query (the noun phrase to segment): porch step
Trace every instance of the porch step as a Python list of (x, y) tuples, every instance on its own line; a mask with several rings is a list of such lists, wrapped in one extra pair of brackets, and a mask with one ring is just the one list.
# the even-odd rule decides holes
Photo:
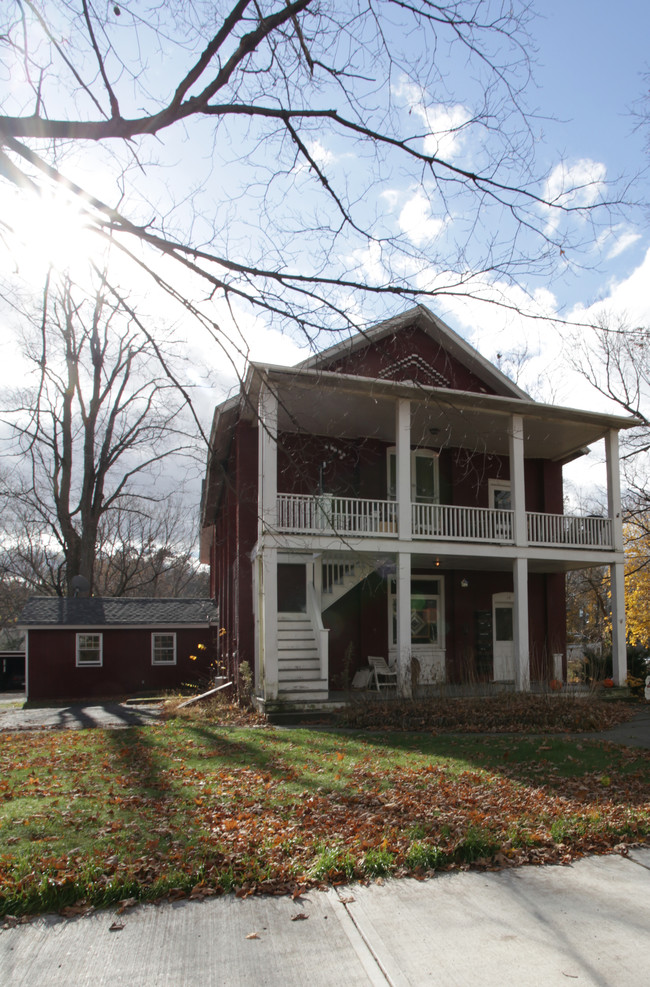
[(288, 682), (279, 683), (279, 698), (285, 701), (325, 701), (328, 697), (328, 685), (326, 680), (318, 679), (317, 680)]
[(315, 670), (320, 671), (320, 661), (316, 655), (305, 655), (301, 653), (289, 658), (282, 655), (278, 655), (278, 667), (279, 673), (305, 672)]
[(278, 678), (279, 697), (283, 702), (304, 701), (322, 701), (328, 698), (328, 683), (321, 676), (317, 639), (310, 619), (306, 613), (282, 613), (278, 615), (277, 638)]

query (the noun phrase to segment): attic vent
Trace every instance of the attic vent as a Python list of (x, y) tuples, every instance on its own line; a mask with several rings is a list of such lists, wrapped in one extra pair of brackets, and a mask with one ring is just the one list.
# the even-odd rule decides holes
[(450, 387), (450, 381), (431, 366), (423, 359), (416, 355), (410, 355), (400, 360), (396, 361), (383, 369), (377, 376), (381, 379), (413, 379), (422, 384), (433, 386)]

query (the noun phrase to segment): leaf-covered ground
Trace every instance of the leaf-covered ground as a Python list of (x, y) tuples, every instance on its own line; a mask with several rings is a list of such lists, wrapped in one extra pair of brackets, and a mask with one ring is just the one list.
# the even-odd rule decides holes
[(630, 720), (641, 707), (633, 702), (615, 702), (590, 694), (574, 697), (554, 694), (539, 695), (504, 693), (484, 698), (447, 698), (439, 697), (414, 701), (355, 701), (340, 711), (337, 718), (341, 724), (363, 729), (406, 730), (424, 730), (437, 732), (490, 733), (530, 732), (567, 733), (602, 731)]
[(430, 734), (226, 727), (199, 720), (172, 720), (150, 727), (116, 731), (39, 732), (3, 735), (0, 753), (0, 913), (14, 915), (52, 909), (73, 909), (170, 896), (257, 892), (296, 893), (306, 887), (385, 874), (426, 876), (437, 870), (471, 866), (498, 867), (530, 862), (564, 862), (581, 855), (650, 840), (650, 752), (552, 736), (434, 736)]

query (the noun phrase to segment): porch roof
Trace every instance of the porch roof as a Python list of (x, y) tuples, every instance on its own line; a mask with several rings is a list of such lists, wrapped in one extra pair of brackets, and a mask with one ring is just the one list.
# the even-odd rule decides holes
[(522, 416), (524, 423), (524, 449), (526, 457), (567, 462), (585, 453), (587, 446), (601, 439), (611, 430), (629, 429), (641, 423), (635, 417), (613, 415), (546, 404), (523, 398), (464, 391), (313, 369), (302, 369), (252, 363), (244, 385), (247, 400), (241, 416), (254, 420), (260, 386), (265, 379), (279, 396), (279, 429), (348, 438), (373, 437), (386, 442), (395, 442), (395, 420), (394, 403), (397, 398), (408, 398), (412, 403), (412, 444), (427, 447), (461, 447), (502, 455), (508, 454), (508, 419), (514, 414)]

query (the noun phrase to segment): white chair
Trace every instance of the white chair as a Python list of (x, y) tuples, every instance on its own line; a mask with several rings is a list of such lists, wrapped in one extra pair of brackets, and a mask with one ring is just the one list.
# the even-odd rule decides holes
[(397, 669), (388, 665), (383, 657), (373, 656), (369, 656), (368, 661), (373, 671), (377, 691), (380, 691), (381, 685), (390, 686), (393, 681), (397, 685)]

